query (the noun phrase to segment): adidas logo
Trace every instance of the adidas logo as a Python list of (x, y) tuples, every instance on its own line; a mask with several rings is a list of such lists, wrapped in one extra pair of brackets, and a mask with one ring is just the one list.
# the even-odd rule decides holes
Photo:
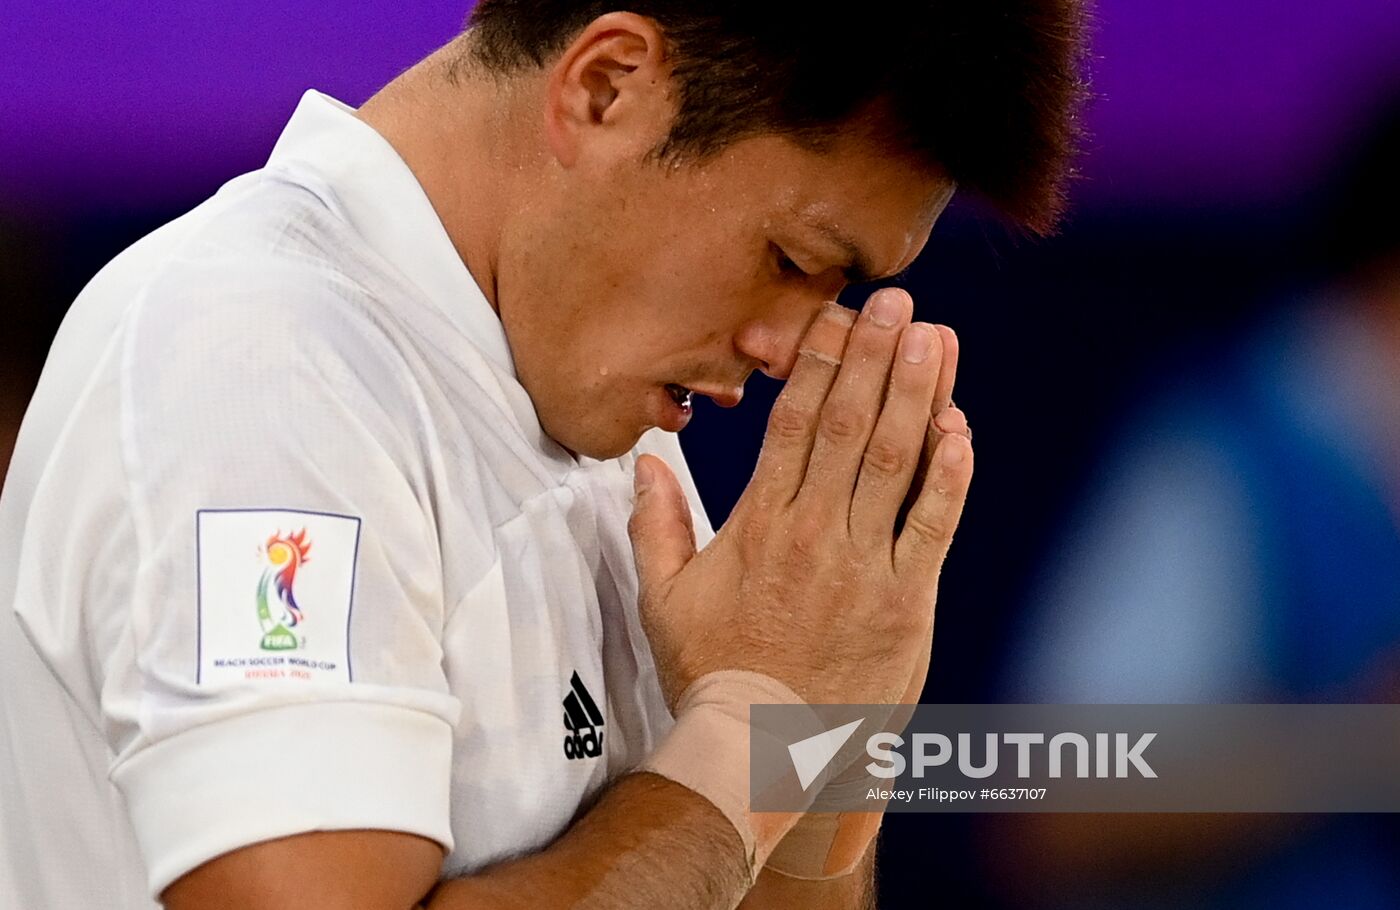
[(575, 670), (571, 678), (570, 693), (563, 699), (564, 725), (569, 734), (564, 739), (564, 754), (568, 760), (599, 757), (602, 752), (604, 719), (595, 702)]

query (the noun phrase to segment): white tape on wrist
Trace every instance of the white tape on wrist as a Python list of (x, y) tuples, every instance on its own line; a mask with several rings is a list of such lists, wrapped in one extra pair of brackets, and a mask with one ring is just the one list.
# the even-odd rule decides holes
[[(841, 767), (834, 761), (827, 766), (829, 779), (822, 781), (820, 803), (826, 806), (860, 804), (864, 811), (829, 812), (817, 811), (807, 813), (770, 855), (765, 868), (775, 873), (792, 878), (818, 881), (839, 878), (855, 872), (877, 836), (882, 823), (887, 800), (874, 801), (868, 798), (869, 780), (862, 758), (858, 757)], [(891, 708), (887, 715), (869, 714), (866, 719), (875, 721), (879, 728), (891, 732), (903, 732), (915, 706), (902, 705)]]
[[(712, 802), (732, 824), (743, 842), (751, 884), (776, 845), (801, 817), (801, 812), (754, 812), (750, 810), (750, 737), (767, 735), (750, 727), (749, 708), (756, 704), (806, 705), (787, 685), (771, 677), (751, 671), (727, 670), (706, 674), (686, 689), (675, 707), (676, 725), (640, 768), (678, 782)], [(812, 721), (813, 729), (821, 729), (814, 713)]]
[[(862, 811), (831, 812), (809, 811), (770, 855), (765, 868), (787, 877), (811, 880), (828, 880), (850, 875), (858, 868), (879, 832), (887, 800), (874, 801), (868, 798), (869, 778), (862, 759), (857, 757), (842, 764), (832, 761), (826, 769), (829, 778), (821, 782), (820, 806), (862, 805)], [(885, 732), (903, 733), (916, 706), (910, 703), (886, 707), (884, 712), (869, 712), (864, 719)]]
[(792, 878), (819, 881), (843, 877), (855, 872), (878, 833), (883, 817), (882, 811), (837, 813), (815, 812), (806, 814), (784, 837), (770, 855), (765, 866), (770, 871)]

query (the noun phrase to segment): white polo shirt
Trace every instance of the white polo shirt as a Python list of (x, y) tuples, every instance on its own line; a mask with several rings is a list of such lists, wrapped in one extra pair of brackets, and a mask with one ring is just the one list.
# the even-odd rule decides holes
[(264, 168), (233, 180), (199, 208), (141, 240), (109, 264), (79, 296), (58, 334), (21, 432), (0, 503), (0, 908), (146, 908), (171, 881), (210, 858), (248, 844), (311, 830), (366, 828), (415, 832), (445, 846), (444, 877), (548, 845), (608, 780), (639, 762), (671, 723), (636, 613), (636, 573), (626, 532), (635, 453), (653, 450), (673, 465), (690, 495), (701, 545), (712, 536), (674, 436), (653, 431), (619, 460), (576, 459), (543, 434), (498, 320), (456, 252), (415, 178), (389, 144), (336, 100), (308, 91)]

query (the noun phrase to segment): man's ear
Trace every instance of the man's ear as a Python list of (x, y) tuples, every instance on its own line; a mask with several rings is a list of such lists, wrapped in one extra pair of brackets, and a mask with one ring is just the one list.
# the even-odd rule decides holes
[(627, 12), (611, 12), (592, 21), (565, 50), (551, 68), (546, 81), (544, 102), (545, 136), (551, 150), (563, 168), (573, 167), (584, 154), (638, 158), (665, 138), (673, 113), (663, 32), (654, 20)]

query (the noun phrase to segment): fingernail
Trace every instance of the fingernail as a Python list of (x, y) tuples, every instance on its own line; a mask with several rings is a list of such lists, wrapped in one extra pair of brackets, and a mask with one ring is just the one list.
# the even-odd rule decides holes
[(965, 453), (965, 446), (960, 435), (952, 434), (944, 437), (940, 445), (942, 463), (947, 466), (956, 466), (963, 460)]
[(647, 459), (637, 460), (634, 478), (634, 493), (639, 495), (645, 492), (653, 484), (655, 477), (654, 470)]
[(882, 327), (892, 327), (898, 322), (903, 310), (902, 304), (894, 292), (878, 292), (870, 299), (870, 317), (875, 324)]
[(909, 363), (921, 363), (927, 358), (931, 350), (933, 337), (929, 328), (920, 324), (914, 324), (905, 330), (900, 341), (900, 353), (903, 360)]

